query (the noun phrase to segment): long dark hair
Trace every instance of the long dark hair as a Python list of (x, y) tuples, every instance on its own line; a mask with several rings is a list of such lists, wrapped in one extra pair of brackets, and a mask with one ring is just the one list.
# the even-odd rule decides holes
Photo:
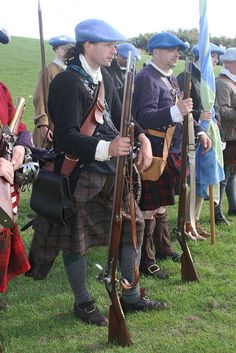
[(84, 43), (80, 42), (77, 42), (75, 46), (69, 48), (66, 52), (64, 56), (65, 64), (67, 65), (69, 64), (71, 60), (78, 59), (80, 54), (84, 54)]

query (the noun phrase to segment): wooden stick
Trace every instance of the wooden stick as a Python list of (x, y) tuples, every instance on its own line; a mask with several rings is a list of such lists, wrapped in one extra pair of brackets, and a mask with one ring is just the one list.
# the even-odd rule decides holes
[(209, 198), (210, 212), (210, 216), (211, 234), (211, 244), (214, 244), (215, 242), (215, 217), (214, 204), (213, 189), (213, 185), (209, 185)]

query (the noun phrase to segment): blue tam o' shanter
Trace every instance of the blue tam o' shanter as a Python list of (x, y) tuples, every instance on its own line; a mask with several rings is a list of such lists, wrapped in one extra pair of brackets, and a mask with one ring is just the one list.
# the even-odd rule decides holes
[(122, 34), (115, 29), (109, 24), (102, 20), (98, 19), (89, 19), (79, 23), (75, 28), (76, 40), (78, 42), (87, 42), (85, 41), (94, 42), (118, 42), (125, 41), (126, 39)]
[(10, 37), (5, 29), (1, 28), (0, 29), (0, 43), (4, 44), (8, 44), (10, 40)]
[(230, 47), (232, 48), (228, 48), (224, 54), (225, 55), (221, 55), (220, 57), (221, 61), (236, 61), (236, 48), (234, 47)]
[(137, 61), (141, 59), (141, 55), (140, 52), (133, 44), (129, 43), (121, 43), (123, 44), (119, 44), (116, 46), (117, 52), (119, 55), (127, 59), (128, 55), (128, 52), (131, 51), (131, 54), (135, 61)]
[(49, 39), (48, 43), (52, 46), (55, 47), (61, 46), (69, 44), (75, 44), (75, 39), (72, 38), (68, 36), (64, 35), (59, 35), (61, 36), (54, 37)]
[[(225, 52), (224, 48), (221, 47), (212, 43), (209, 43), (210, 52), (212, 53), (216, 53), (220, 55), (224, 54)], [(199, 56), (199, 44), (197, 44), (193, 46), (191, 51), (195, 58), (198, 58)]]
[(162, 32), (154, 35), (149, 39), (148, 44), (147, 46), (149, 51), (151, 51), (158, 48), (161, 49), (166, 49), (177, 48), (177, 47), (182, 51), (184, 51), (188, 49), (189, 47), (189, 45), (185, 43), (181, 40), (175, 35), (171, 33), (167, 32)]

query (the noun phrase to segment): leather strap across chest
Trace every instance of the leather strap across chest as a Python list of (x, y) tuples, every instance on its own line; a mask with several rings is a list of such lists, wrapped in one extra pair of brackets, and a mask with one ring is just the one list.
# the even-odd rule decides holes
[(103, 115), (105, 108), (105, 93), (104, 84), (102, 80), (99, 84), (93, 105), (92, 105), (90, 110), (81, 127), (80, 128), (80, 133), (88, 136), (92, 136), (98, 124), (104, 124)]

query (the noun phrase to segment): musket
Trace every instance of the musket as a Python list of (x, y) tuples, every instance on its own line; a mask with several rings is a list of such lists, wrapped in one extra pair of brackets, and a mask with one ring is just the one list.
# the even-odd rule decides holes
[[(110, 231), (109, 244), (107, 267), (99, 277), (104, 280), (106, 288), (110, 298), (111, 302), (109, 310), (109, 318), (108, 341), (122, 346), (130, 346), (132, 343), (131, 337), (126, 323), (124, 314), (121, 305), (118, 293), (118, 288), (120, 284), (116, 277), (117, 264), (119, 255), (121, 229), (122, 225), (122, 202), (123, 194), (124, 174), (127, 157), (125, 156), (121, 156), (117, 158), (116, 173), (114, 187), (114, 194), (112, 214)], [(127, 63), (126, 72), (121, 120), (120, 137), (127, 137), (129, 129), (131, 110), (131, 101), (133, 82), (133, 74), (131, 70), (131, 52), (129, 52)]]
[[(182, 280), (187, 281), (199, 281), (199, 277), (196, 270), (191, 254), (190, 250), (186, 242), (187, 236), (185, 228), (186, 228), (186, 200), (187, 192), (186, 173), (187, 165), (188, 139), (188, 135), (189, 113), (183, 118), (183, 128), (181, 160), (181, 169), (179, 187), (179, 194), (178, 213), (177, 236), (180, 245), (183, 252), (181, 256), (181, 270)], [(187, 57), (185, 65), (184, 80), (184, 94), (183, 98), (186, 99), (190, 97), (191, 80), (190, 63)]]
[[(5, 152), (3, 156), (1, 156), (8, 160), (11, 160), (12, 154), (13, 146), (16, 140), (15, 134), (17, 133), (20, 122), (24, 112), (25, 106), (25, 99), (21, 97), (17, 100), (16, 110), (14, 116), (9, 125), (5, 125), (2, 129), (2, 134), (3, 142), (5, 145)], [(11, 228), (14, 226), (13, 217), (12, 203), (11, 194), (11, 185), (2, 177), (0, 177), (0, 224), (7, 228)]]

